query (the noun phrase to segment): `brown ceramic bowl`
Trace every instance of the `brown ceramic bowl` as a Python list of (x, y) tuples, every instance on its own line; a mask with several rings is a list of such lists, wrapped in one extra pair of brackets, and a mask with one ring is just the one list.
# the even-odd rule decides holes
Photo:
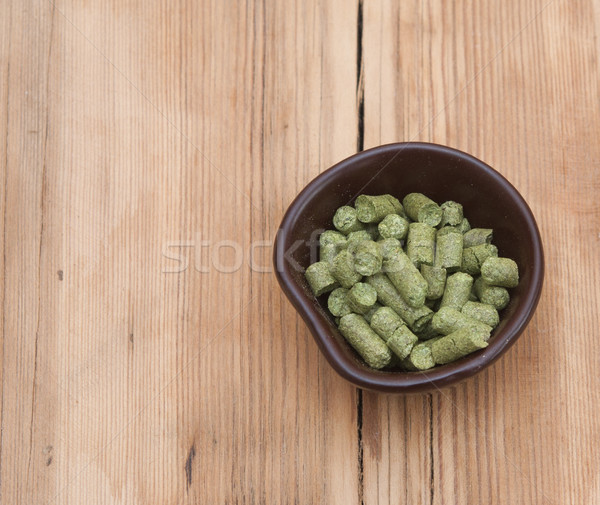
[[(517, 339), (527, 325), (537, 305), (543, 284), (544, 262), (541, 238), (534, 218), (527, 204), (514, 187), (496, 171), (478, 159), (449, 147), (423, 143), (399, 143), (377, 147), (357, 154), (335, 165), (311, 181), (291, 204), (284, 217), (275, 241), (274, 258), (277, 277), (283, 290), (306, 323), (319, 347), (332, 367), (344, 378), (362, 388), (390, 393), (422, 392), (447, 386), (472, 376), (499, 358)], [(449, 200), (460, 201), (472, 227), (490, 227), (494, 229), (494, 242), (502, 256), (513, 258), (520, 268), (520, 284), (511, 291), (511, 303), (500, 313), (501, 322), (494, 331), (488, 347), (451, 364), (437, 367), (426, 372), (376, 371), (367, 366), (338, 331), (326, 305), (327, 294), (316, 299), (304, 279), (304, 270), (317, 257), (319, 232), (333, 227), (331, 223), (335, 210), (342, 205), (352, 204), (358, 194), (391, 194), (401, 199), (409, 192), (422, 192), (440, 203)]]

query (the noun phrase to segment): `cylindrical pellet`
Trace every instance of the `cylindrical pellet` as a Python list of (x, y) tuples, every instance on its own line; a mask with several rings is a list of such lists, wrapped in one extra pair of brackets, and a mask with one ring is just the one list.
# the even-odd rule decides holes
[(436, 229), (424, 223), (410, 223), (408, 232), (406, 254), (417, 268), (422, 264), (432, 265), (434, 261)]
[(432, 357), (436, 364), (446, 364), (457, 360), (477, 350), (485, 348), (488, 344), (482, 336), (482, 331), (471, 327), (464, 327), (434, 342), (431, 346)]
[(384, 260), (394, 256), (400, 252), (404, 252), (402, 250), (402, 245), (400, 241), (396, 239), (391, 238), (389, 239), (384, 239), (377, 242), (380, 248), (381, 254)]
[(452, 201), (448, 201), (441, 204), (442, 213), (441, 226), (451, 225), (452, 226), (456, 226), (460, 224), (463, 219), (463, 209), (462, 205), (456, 202)]
[(426, 298), (429, 300), (435, 300), (440, 298), (443, 296), (446, 280), (447, 272), (445, 268), (423, 264), (420, 270), (423, 277), (427, 281), (428, 286)]
[(370, 240), (366, 241), (363, 241), (358, 244), (355, 250), (355, 270), (362, 275), (373, 275), (381, 270), (383, 258), (381, 253), (380, 246), (375, 242)]
[(335, 228), (344, 234), (364, 229), (364, 224), (359, 221), (357, 215), (357, 211), (353, 207), (347, 206), (343, 206), (338, 208), (334, 216), (333, 221)]
[(320, 245), (319, 256), (320, 261), (328, 262), (331, 265), (338, 253), (347, 246), (347, 240), (345, 236), (339, 232), (331, 230), (326, 230), (320, 236), (319, 241)]
[(449, 233), (459, 233), (457, 227), (453, 226), (445, 226), (437, 230), (436, 234), (436, 238), (439, 239), (439, 237), (443, 236)]
[(388, 238), (401, 239), (405, 238), (408, 232), (409, 224), (407, 219), (397, 214), (388, 214), (378, 225), (378, 231), (381, 238), (386, 239)]
[(455, 230), (453, 232), (440, 235), (437, 236), (435, 260), (434, 265), (440, 267), (444, 267), (449, 272), (457, 271), (462, 266), (463, 246), (463, 235)]
[(332, 274), (342, 287), (349, 289), (357, 282), (361, 281), (362, 275), (355, 271), (354, 262), (354, 257), (348, 250), (343, 250), (334, 258), (331, 269)]
[(478, 329), (484, 337), (484, 340), (488, 340), (492, 329), (492, 327), (457, 310), (451, 307), (443, 307), (436, 313), (434, 315), (431, 321), (432, 328), (440, 334), (444, 335), (448, 335), (463, 327), (472, 327)]
[(419, 332), (415, 332), (420, 341), (427, 341), (431, 339), (439, 336), (441, 334), (432, 326), (433, 317)]
[(423, 371), (434, 367), (435, 363), (430, 346), (425, 343), (418, 343), (413, 347), (409, 356), (402, 361), (402, 367), (409, 371)]
[(474, 228), (464, 233), (464, 247), (466, 248), (478, 245), (487, 243), (491, 243), (493, 236), (493, 229)]
[(481, 266), (481, 276), (487, 284), (494, 286), (499, 286), (507, 288), (513, 288), (518, 285), (519, 279), (518, 267), (515, 261), (509, 258), (497, 257), (490, 257), (485, 260)]
[(433, 227), (437, 226), (441, 222), (442, 216), (442, 210), (438, 204), (421, 193), (411, 193), (406, 195), (402, 203), (407, 216), (414, 221), (425, 223)]
[(369, 277), (364, 280), (374, 287), (377, 292), (379, 302), (383, 305), (391, 308), (402, 318), (412, 331), (416, 332), (421, 330), (433, 316), (433, 311), (424, 305), (418, 308), (411, 307), (398, 292), (388, 277), (384, 273), (379, 273)]
[(349, 305), (353, 312), (360, 314), (364, 314), (368, 312), (372, 306), (377, 302), (377, 292), (371, 285), (364, 283), (358, 282), (348, 291), (347, 300)]
[(390, 363), (392, 356), (391, 351), (383, 340), (371, 329), (369, 325), (363, 317), (357, 314), (347, 314), (340, 319), (339, 330), (346, 339), (370, 367), (377, 369), (383, 368)]
[(388, 259), (383, 262), (383, 270), (387, 275), (398, 291), (410, 306), (417, 308), (424, 304), (428, 287), (427, 283), (417, 268), (412, 263), (406, 254), (401, 252), (395, 256)]
[(371, 241), (372, 237), (370, 233), (366, 230), (361, 230), (349, 233), (347, 239), (347, 250), (353, 254), (355, 254), (359, 244), (365, 241)]
[(489, 257), (498, 257), (498, 251), (496, 246), (492, 244), (481, 244), (479, 245), (470, 247), (463, 249), (463, 253), (461, 270), (472, 275), (478, 275), (480, 272), (482, 263)]
[(332, 244), (341, 244), (345, 246), (347, 239), (345, 235), (339, 232), (332, 230), (327, 230), (320, 234), (319, 241), (321, 247)]
[(510, 296), (506, 288), (497, 286), (489, 286), (480, 276), (475, 282), (474, 286), (476, 295), (481, 302), (489, 304), (496, 308), (498, 311), (504, 309), (508, 304), (510, 300)]
[(403, 359), (409, 356), (414, 346), (418, 341), (418, 337), (413, 333), (410, 330), (405, 324), (396, 329), (387, 342), (388, 346), (398, 358)]
[(483, 323), (486, 324), (492, 328), (495, 328), (499, 323), (499, 315), (497, 310), (492, 305), (478, 302), (468, 301), (463, 307), (461, 312), (466, 315)]
[(385, 194), (387, 195), (382, 195), (384, 196), (389, 200), (393, 207), (395, 213), (403, 217), (406, 217), (403, 206), (402, 205), (400, 201), (395, 197), (389, 194)]
[(373, 316), (376, 312), (376, 311), (382, 307), (379, 303), (375, 303), (363, 316), (368, 323), (370, 324)]
[(395, 207), (391, 200), (385, 195), (372, 196), (366, 195), (359, 195), (355, 202), (355, 207), (357, 211), (357, 216), (360, 221), (364, 223), (377, 223), (384, 219), (386, 215), (396, 213)]
[(445, 307), (452, 307), (460, 311), (462, 307), (469, 299), (469, 297), (473, 283), (473, 277), (463, 272), (457, 272), (447, 278), (446, 285), (440, 308)]
[(330, 271), (329, 265), (325, 262), (317, 262), (310, 265), (305, 272), (305, 276), (315, 296), (319, 296), (330, 291), (331, 291), (339, 286), (338, 281), (334, 277)]
[(471, 226), (467, 218), (463, 218), (462, 220), (456, 227), (457, 230), (464, 234), (470, 230)]
[(335, 244), (328, 244), (320, 247), (319, 254), (319, 260), (327, 262), (331, 266), (333, 265), (333, 261), (340, 252), (346, 248), (346, 245), (341, 243), (337, 243)]
[(329, 244), (320, 247), (319, 252), (319, 261), (329, 263), (327, 264), (331, 265), (334, 259), (340, 251), (338, 244)]
[(352, 312), (352, 310), (348, 302), (348, 290), (344, 288), (337, 288), (331, 292), (328, 298), (328, 308), (332, 315), (337, 317), (341, 317), (348, 314)]
[(434, 342), (444, 337), (443, 335), (439, 335), (426, 341), (422, 343), (426, 344), (430, 349)]
[(373, 329), (381, 338), (387, 342), (397, 328), (406, 324), (395, 311), (389, 307), (380, 307), (372, 316), (370, 324)]

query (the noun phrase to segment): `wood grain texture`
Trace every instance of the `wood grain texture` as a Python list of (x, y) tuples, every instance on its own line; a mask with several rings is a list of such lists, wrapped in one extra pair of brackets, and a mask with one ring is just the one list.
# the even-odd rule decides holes
[[(600, 6), (591, 0), (510, 2), (352, 0), (100, 2), (13, 0), (0, 3), (0, 176), (2, 321), (0, 440), (0, 504), (92, 504), (435, 503), (595, 503), (600, 500), (600, 380), (598, 374), (600, 205), (599, 89)], [(464, 384), (429, 395), (394, 397), (358, 391), (337, 376), (319, 353), (306, 328), (282, 294), (271, 271), (271, 243), (285, 209), (305, 184), (332, 164), (362, 148), (400, 140), (435, 141), (468, 151), (502, 172), (526, 198), (538, 220), (546, 251), (546, 284), (536, 316), (516, 346), (495, 365)]]
[[(365, 440), (365, 461), (366, 503), (388, 503), (407, 489), (410, 497), (426, 489), (426, 503), (585, 503), (600, 500), (598, 436), (600, 428), (595, 412), (599, 405), (596, 342), (598, 334), (598, 272), (600, 149), (594, 139), (599, 130), (595, 111), (600, 107), (598, 88), (597, 6), (592, 2), (387, 2), (365, 0), (364, 28), (365, 148), (398, 140), (422, 140), (450, 145), (483, 159), (507, 177), (525, 197), (536, 216), (544, 242), (547, 267), (543, 294), (533, 321), (514, 348), (494, 366), (464, 384), (430, 395), (431, 408), (424, 399), (382, 399), (369, 392), (365, 405), (371, 402), (376, 406), (363, 412), (364, 429), (377, 435)], [(412, 446), (427, 442), (427, 430), (431, 430), (431, 445), (424, 465), (422, 452)], [(431, 468), (431, 488), (425, 478), (426, 467)], [(407, 472), (421, 469), (417, 481)], [(395, 459), (386, 456), (397, 448)], [(392, 429), (390, 419), (398, 419)]]

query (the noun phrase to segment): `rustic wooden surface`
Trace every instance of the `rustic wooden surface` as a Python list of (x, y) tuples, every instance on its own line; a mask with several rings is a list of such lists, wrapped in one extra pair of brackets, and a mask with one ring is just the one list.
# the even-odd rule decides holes
[[(600, 502), (600, 364), (599, 341), (600, 149), (600, 3), (589, 0), (429, 1), (351, 0), (100, 2), (9, 0), (0, 2), (0, 110), (2, 326), (0, 504), (268, 504), (275, 503), (588, 504)], [(433, 141), (466, 150), (497, 168), (523, 193), (537, 218), (544, 242), (547, 266), (545, 288), (536, 314), (520, 341), (499, 362), (469, 382), (432, 394), (399, 398), (358, 391), (333, 373), (279, 288), (270, 267), (270, 245), (286, 207), (305, 184), (331, 164), (363, 148), (400, 140)]]

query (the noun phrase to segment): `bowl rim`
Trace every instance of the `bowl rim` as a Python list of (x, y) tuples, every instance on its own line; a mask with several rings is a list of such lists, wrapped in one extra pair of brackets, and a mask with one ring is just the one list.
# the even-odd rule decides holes
[[(474, 375), (493, 363), (513, 345), (528, 324), (537, 306), (542, 290), (545, 266), (542, 242), (538, 227), (532, 212), (525, 200), (511, 183), (493, 168), (470, 154), (444, 145), (422, 142), (402, 142), (381, 145), (355, 154), (337, 163), (317, 176), (305, 186), (288, 207), (276, 235), (273, 252), (275, 274), (282, 289), (308, 327), (315, 341), (329, 363), (340, 376), (361, 388), (388, 393), (407, 393), (431, 391), (456, 383)], [(339, 344), (331, 337), (325, 314), (316, 308), (318, 302), (314, 296), (309, 297), (303, 288), (296, 283), (292, 275), (290, 263), (284, 259), (288, 244), (288, 233), (300, 212), (310, 200), (313, 190), (335, 178), (348, 167), (371, 157), (413, 149), (418, 149), (456, 157), (482, 170), (508, 193), (524, 216), (533, 245), (533, 258), (531, 282), (523, 296), (523, 301), (503, 331), (496, 335), (488, 347), (453, 363), (422, 372), (376, 371), (361, 367), (339, 348)]]

